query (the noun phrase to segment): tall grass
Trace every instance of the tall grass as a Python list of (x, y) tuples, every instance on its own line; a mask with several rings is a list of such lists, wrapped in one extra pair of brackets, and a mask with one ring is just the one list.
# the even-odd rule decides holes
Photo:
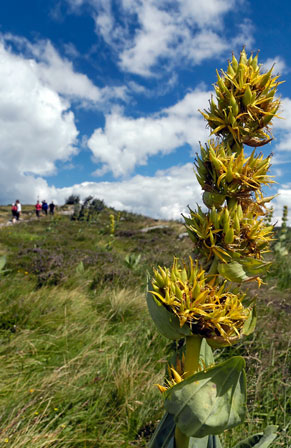
[[(97, 224), (71, 222), (64, 216), (48, 231), (51, 221), (34, 222), (0, 230), (0, 251), (7, 254), (9, 272), (0, 279), (0, 446), (15, 448), (90, 448), (145, 447), (162, 413), (162, 405), (159, 393), (154, 384), (163, 382), (161, 366), (166, 368), (167, 360), (172, 348), (165, 338), (158, 335), (148, 315), (144, 300), (145, 276), (151, 258), (156, 257), (156, 263), (168, 264), (175, 244), (188, 251), (188, 242), (181, 243), (177, 237), (183, 228), (176, 223), (169, 223), (170, 229), (165, 232), (142, 234), (134, 233), (136, 228), (155, 223), (142, 217), (120, 222), (119, 227), (120, 236), (116, 235), (112, 250), (109, 254), (103, 248), (107, 237), (97, 232), (108, 223), (108, 214)], [(238, 440), (268, 423), (279, 425), (279, 436), (273, 447), (287, 447), (291, 444), (288, 432), (288, 413), (290, 409), (290, 396), (288, 392), (289, 336), (290, 290), (282, 291), (263, 289), (259, 293), (258, 308), (259, 322), (256, 334), (248, 338), (246, 344), (226, 349), (220, 356), (228, 356), (227, 350), (232, 350), (234, 354), (243, 354), (247, 359), (249, 386), (249, 417), (246, 424), (224, 434), (225, 447), (231, 446)], [(132, 270), (123, 265), (125, 254), (140, 252), (141, 240), (144, 247), (138, 269)], [(21, 235), (22, 231), (39, 237), (38, 244)], [(75, 270), (82, 259), (85, 271)], [(50, 272), (57, 273), (55, 285), (51, 280)], [(126, 236), (129, 230), (134, 234)]]
[[(157, 394), (152, 385), (152, 377), (158, 377), (153, 368), (161, 354), (158, 355), (159, 339), (151, 329), (151, 324), (146, 315), (143, 295), (140, 291), (129, 289), (112, 290), (106, 289), (91, 294), (85, 293), (86, 287), (80, 286), (70, 290), (59, 287), (42, 289), (25, 293), (25, 310), (12, 320), (12, 315), (8, 318), (10, 308), (14, 310), (23, 303), (20, 288), (12, 294), (6, 303), (6, 314), (2, 313), (2, 324), (6, 321), (6, 328), (1, 331), (1, 369), (0, 373), (1, 393), (0, 399), (1, 413), (1, 442), (13, 447), (48, 447), (53, 446), (90, 447), (125, 446), (136, 438), (136, 446), (145, 446), (143, 441), (138, 439), (138, 432), (152, 415), (152, 402)], [(150, 403), (145, 402), (144, 396), (151, 397)], [(11, 329), (8, 333), (7, 321)], [(160, 410), (156, 406), (156, 416)]]

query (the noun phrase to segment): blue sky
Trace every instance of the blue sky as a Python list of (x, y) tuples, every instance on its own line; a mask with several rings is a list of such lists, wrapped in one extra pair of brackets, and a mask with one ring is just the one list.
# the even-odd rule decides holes
[(264, 149), (265, 154), (274, 153), (272, 170), (277, 182), (267, 194), (281, 193), (274, 201), (277, 217), (281, 216), (283, 203), (291, 206), (291, 51), (290, 2), (230, 0), (32, 0), (11, 0), (0, 4), (0, 203), (9, 203), (18, 198), (23, 202), (34, 203), (37, 198), (62, 203), (71, 193), (78, 194), (83, 198), (90, 194), (104, 200), (109, 205), (159, 218), (178, 219), (189, 203), (194, 208), (196, 202), (201, 202), (201, 191), (193, 173), (193, 162), (199, 141), (206, 142), (209, 133), (198, 110), (207, 107), (215, 79), (215, 69), (224, 68), (233, 50), (237, 56), (244, 44), (248, 52), (260, 50), (260, 61), (267, 70), (275, 61), (275, 71), (281, 74), (286, 83), (280, 86), (283, 120), (276, 120), (273, 127), (274, 141)]

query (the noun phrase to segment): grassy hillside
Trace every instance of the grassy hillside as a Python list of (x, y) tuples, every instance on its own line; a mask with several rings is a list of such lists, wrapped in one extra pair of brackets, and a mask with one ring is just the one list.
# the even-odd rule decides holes
[[(90, 222), (71, 221), (69, 216), (61, 215), (33, 220), (33, 207), (26, 206), (24, 210), (24, 221), (17, 225), (2, 227), (0, 231), (0, 255), (7, 255), (7, 271), (0, 276), (0, 415), (0, 446), (17, 448), (64, 447), (77, 448), (144, 447), (162, 414), (162, 398), (154, 384), (163, 382), (163, 373), (173, 348), (170, 342), (158, 334), (148, 314), (145, 303), (146, 274), (157, 264), (170, 265), (174, 254), (185, 259), (191, 253), (192, 245), (188, 238), (178, 238), (185, 231), (182, 224), (175, 222), (162, 222), (132, 214), (105, 209)], [(247, 364), (249, 410), (246, 423), (223, 435), (225, 448), (231, 447), (236, 441), (270, 423), (279, 425), (279, 436), (273, 447), (288, 447), (291, 443), (288, 433), (288, 413), (290, 406), (288, 391), (288, 370), (290, 303), (290, 290), (278, 291), (276, 276), (270, 277), (268, 286), (264, 286), (258, 293), (258, 308), (259, 320), (256, 332), (242, 344), (217, 352), (216, 357), (222, 359), (231, 353), (245, 356)], [(6, 222), (10, 215), (10, 207), (0, 207), (0, 222)], [(110, 216), (113, 212), (116, 225), (113, 237), (110, 225)], [(146, 232), (140, 231), (146, 227), (165, 225)]]

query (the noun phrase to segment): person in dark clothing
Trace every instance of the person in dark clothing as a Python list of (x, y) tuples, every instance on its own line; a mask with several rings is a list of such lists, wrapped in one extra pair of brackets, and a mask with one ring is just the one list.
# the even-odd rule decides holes
[(48, 211), (48, 205), (46, 201), (44, 201), (46, 200), (42, 201), (42, 210), (45, 215), (47, 215)]
[(16, 220), (19, 221), (22, 209), (22, 208), (21, 204), (19, 200), (16, 200), (15, 204), (17, 208), (16, 215)]
[(55, 205), (53, 201), (49, 204), (49, 209), (50, 215), (54, 215), (54, 213)]

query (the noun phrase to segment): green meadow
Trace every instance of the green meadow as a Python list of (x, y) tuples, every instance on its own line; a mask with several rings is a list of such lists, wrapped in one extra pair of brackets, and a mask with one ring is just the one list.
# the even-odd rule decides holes
[[(0, 227), (0, 256), (6, 256), (6, 263), (0, 274), (0, 447), (19, 448), (107, 448), (146, 447), (149, 440), (163, 413), (163, 399), (155, 384), (162, 384), (165, 370), (176, 345), (158, 334), (148, 314), (145, 299), (147, 275), (155, 265), (170, 266), (174, 255), (186, 260), (194, 248), (189, 238), (182, 235), (185, 231), (183, 224), (173, 221), (156, 221), (150, 218), (106, 208), (87, 220), (72, 220), (58, 211), (54, 217), (34, 219), (33, 206), (25, 206), (21, 223)], [(223, 434), (222, 438), (225, 448), (270, 424), (278, 425), (278, 436), (271, 446), (286, 448), (291, 446), (290, 427), (290, 377), (288, 371), (290, 365), (291, 255), (279, 259), (270, 252), (269, 257), (275, 263), (260, 290), (251, 283), (249, 294), (257, 296), (258, 323), (255, 333), (233, 347), (215, 351), (216, 360), (222, 360), (230, 355), (244, 355), (247, 364), (248, 412), (245, 423)], [(10, 207), (0, 207), (0, 223), (6, 223), (10, 216)], [(286, 246), (291, 250), (291, 230), (287, 234)], [(112, 213), (115, 219), (112, 229)]]

